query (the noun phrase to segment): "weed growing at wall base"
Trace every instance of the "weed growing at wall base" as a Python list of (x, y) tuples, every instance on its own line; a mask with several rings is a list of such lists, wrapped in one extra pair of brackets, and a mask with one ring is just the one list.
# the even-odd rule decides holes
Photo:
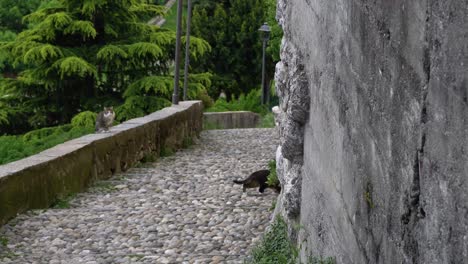
[(251, 257), (244, 262), (247, 264), (267, 264), (271, 263), (282, 264), (295, 264), (298, 256), (298, 252), (297, 248), (293, 245), (289, 239), (287, 231), (287, 225), (283, 219), (278, 216), (275, 220), (270, 229), (264, 236), (261, 243), (254, 248), (251, 253)]
[(95, 128), (91, 127), (73, 127), (70, 125), (64, 125), (62, 126), (46, 128), (31, 131), (21, 136), (0, 136), (0, 165), (27, 157), (64, 142), (93, 132)]
[(245, 264), (299, 264), (336, 264), (336, 261), (334, 257), (327, 257), (325, 258), (313, 256), (308, 257), (305, 263), (301, 262), (298, 257), (299, 253), (299, 249), (290, 241), (288, 234), (288, 228), (286, 223), (281, 216), (277, 216), (271, 226), (270, 230), (265, 233), (260, 244), (254, 247), (251, 253), (251, 256), (244, 261)]

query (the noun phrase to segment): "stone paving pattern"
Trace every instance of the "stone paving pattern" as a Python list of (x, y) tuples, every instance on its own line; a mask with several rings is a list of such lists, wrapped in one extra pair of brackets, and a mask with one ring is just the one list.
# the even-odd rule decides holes
[(272, 203), (276, 200), (276, 195), (270, 188), (262, 195), (255, 189), (249, 189), (243, 194), (241, 185), (231, 183), (234, 178), (244, 178), (254, 171), (266, 168), (269, 160), (274, 159), (278, 138), (274, 129), (240, 129), (236, 130), (217, 130), (203, 131), (199, 140), (190, 148), (179, 151), (172, 156), (131, 169), (108, 180), (96, 183), (87, 192), (79, 194), (70, 202), (70, 208), (60, 209), (34, 210), (18, 216), (0, 229), (0, 263), (191, 263), (242, 263), (254, 245), (260, 238), (270, 220)]

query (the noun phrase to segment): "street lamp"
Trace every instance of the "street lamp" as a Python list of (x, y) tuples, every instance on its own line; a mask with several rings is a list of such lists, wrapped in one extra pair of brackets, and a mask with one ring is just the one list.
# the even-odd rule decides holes
[(181, 37), (181, 26), (182, 14), (183, 0), (178, 0), (177, 13), (177, 18), (176, 37), (176, 41), (175, 60), (175, 64), (174, 85), (174, 92), (172, 98), (172, 103), (176, 106), (179, 102), (179, 88), (180, 66), (180, 49), (181, 45), (180, 41)]
[(265, 83), (265, 51), (267, 43), (269, 39), (271, 30), (267, 23), (265, 22), (259, 29), (262, 35), (263, 43), (262, 65), (262, 94), (261, 101), (262, 99), (262, 104), (265, 104), (267, 100), (268, 96), (268, 91), (266, 90)]
[(191, 22), (192, 4), (192, 0), (188, 0), (187, 13), (187, 22), (186, 43), (185, 60), (184, 75), (184, 79), (183, 96), (183, 100), (186, 101), (187, 99), (187, 94), (188, 78), (189, 72), (188, 74), (189, 69), (190, 57), (190, 38)]

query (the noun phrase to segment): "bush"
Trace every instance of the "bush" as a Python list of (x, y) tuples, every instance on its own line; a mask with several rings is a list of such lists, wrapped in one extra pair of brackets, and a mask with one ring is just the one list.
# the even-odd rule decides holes
[(72, 127), (89, 127), (93, 128), (95, 125), (97, 114), (93, 112), (89, 111), (85, 111), (76, 115), (72, 118), (71, 123)]
[(273, 113), (269, 112), (271, 113), (268, 113), (263, 116), (262, 117), (259, 125), (258, 126), (258, 127), (263, 128), (271, 128), (275, 127), (275, 121)]
[(72, 125), (63, 125), (65, 126), (52, 127), (35, 130), (29, 132), (23, 135), (17, 136), (0, 136), (0, 165), (27, 157), (38, 153), (42, 151), (64, 142), (93, 132), (95, 127), (72, 127)]
[(267, 184), (270, 186), (279, 186), (280, 184), (277, 176), (276, 167), (276, 162), (275, 160), (271, 160), (268, 165), (269, 167), (270, 173), (267, 178)]
[(298, 251), (294, 245), (290, 242), (287, 231), (287, 226), (285, 222), (282, 218), (278, 216), (274, 221), (270, 229), (263, 237), (260, 245), (258, 245), (252, 250), (252, 254), (251, 258), (245, 261), (245, 263), (254, 264), (267, 264), (271, 263), (282, 264), (295, 264), (298, 256)]
[(304, 264), (336, 264), (336, 261), (334, 257), (325, 257), (325, 258), (313, 256), (309, 256), (305, 262), (300, 262), (298, 258), (299, 252), (298, 248), (290, 242), (287, 230), (288, 228), (286, 223), (281, 216), (277, 216), (271, 226), (271, 229), (265, 233), (260, 244), (254, 247), (249, 258), (243, 262), (249, 264), (297, 264), (295, 263)]
[(214, 112), (237, 111), (250, 111), (264, 115), (268, 112), (268, 107), (261, 104), (261, 93), (259, 89), (255, 89), (250, 91), (248, 95), (241, 94), (238, 99), (232, 98), (232, 100), (228, 102), (223, 98), (219, 98), (214, 104), (214, 105), (206, 110), (208, 112)]

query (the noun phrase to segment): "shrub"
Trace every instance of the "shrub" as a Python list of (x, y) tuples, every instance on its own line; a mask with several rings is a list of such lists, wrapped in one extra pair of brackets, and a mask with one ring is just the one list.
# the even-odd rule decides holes
[(275, 127), (275, 123), (274, 114), (270, 112), (261, 117), (261, 120), (259, 125), (258, 126), (258, 127), (263, 128), (273, 128)]
[(72, 127), (94, 127), (95, 125), (97, 114), (93, 112), (89, 111), (85, 111), (76, 115), (72, 118), (71, 123)]
[(267, 184), (270, 186), (277, 186), (280, 184), (277, 176), (276, 167), (276, 162), (275, 160), (271, 160), (268, 165), (269, 167), (270, 173), (267, 179)]
[(31, 131), (21, 136), (0, 136), (0, 164), (3, 164), (17, 160), (36, 154), (44, 150), (64, 142), (93, 132), (95, 127), (72, 127), (72, 125), (63, 125), (63, 126), (44, 128)]
[(294, 245), (290, 242), (287, 231), (287, 226), (285, 222), (282, 218), (278, 216), (274, 221), (269, 231), (265, 233), (260, 244), (255, 247), (252, 251), (252, 255), (250, 259), (246, 260), (245, 263), (254, 264), (265, 264), (269, 263), (284, 264), (295, 264), (298, 256), (298, 251)]
[(213, 112), (236, 111), (250, 111), (264, 115), (268, 112), (267, 106), (261, 104), (261, 94), (259, 89), (255, 89), (250, 91), (248, 95), (241, 94), (238, 99), (232, 98), (232, 100), (228, 102), (223, 98), (219, 98), (214, 104), (214, 105), (206, 110), (208, 112)]

